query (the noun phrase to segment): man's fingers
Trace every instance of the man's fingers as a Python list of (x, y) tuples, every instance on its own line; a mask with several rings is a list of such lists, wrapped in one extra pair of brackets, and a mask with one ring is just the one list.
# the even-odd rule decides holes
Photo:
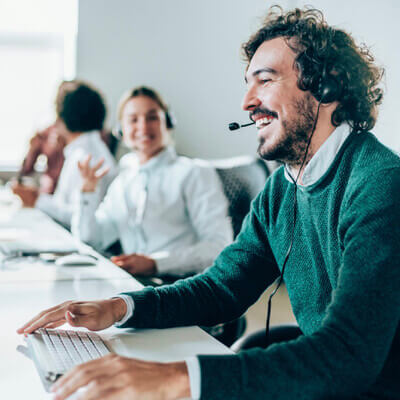
[(109, 355), (99, 359), (93, 360), (74, 368), (62, 377), (52, 386), (51, 391), (56, 393), (56, 399), (63, 400), (69, 396), (81, 387), (88, 385), (93, 380), (102, 378), (110, 374), (114, 375), (115, 373), (111, 367), (110, 369), (109, 363), (117, 356), (113, 355)]
[[(41, 319), (46, 316), (46, 315), (55, 311), (60, 311), (70, 302), (66, 302), (43, 311), (30, 320), (17, 330), (17, 333), (21, 334), (25, 332), (25, 330), (37, 321)], [(61, 312), (60, 316), (62, 317), (63, 316), (63, 312)], [(48, 323), (50, 322), (54, 322), (52, 321), (48, 321)]]
[(117, 376), (113, 375), (114, 376), (100, 377), (91, 381), (87, 387), (87, 390), (83, 397), (85, 400), (110, 399), (121, 399), (120, 394), (120, 390), (125, 386), (125, 382), (122, 382)]
[(63, 325), (67, 322), (65, 318), (64, 320), (58, 321), (60, 322), (50, 323), (43, 327), (43, 328), (48, 329), (54, 329), (58, 328), (58, 327)]
[(30, 325), (24, 328), (23, 332), (20, 333), (28, 334), (33, 332), (40, 328), (44, 327), (50, 323), (56, 323), (61, 322), (64, 318), (65, 312), (62, 308), (61, 310), (57, 310), (52, 312), (50, 312), (39, 318)]

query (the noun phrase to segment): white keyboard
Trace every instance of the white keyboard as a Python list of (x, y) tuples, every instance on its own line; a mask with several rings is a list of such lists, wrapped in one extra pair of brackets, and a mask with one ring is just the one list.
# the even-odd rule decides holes
[(110, 352), (103, 340), (97, 333), (89, 332), (54, 329), (40, 329), (28, 336), (28, 343), (31, 350), (31, 354), (46, 390), (62, 375), (74, 367), (85, 362), (102, 357)]

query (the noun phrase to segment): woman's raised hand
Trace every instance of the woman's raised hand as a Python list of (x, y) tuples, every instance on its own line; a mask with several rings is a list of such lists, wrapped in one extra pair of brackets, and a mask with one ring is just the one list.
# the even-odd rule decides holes
[(109, 172), (109, 167), (101, 169), (104, 162), (104, 158), (102, 158), (92, 167), (90, 166), (91, 156), (92, 155), (88, 155), (84, 161), (78, 161), (78, 167), (80, 171), (82, 179), (82, 186), (81, 188), (82, 192), (94, 192), (100, 179), (104, 176)]

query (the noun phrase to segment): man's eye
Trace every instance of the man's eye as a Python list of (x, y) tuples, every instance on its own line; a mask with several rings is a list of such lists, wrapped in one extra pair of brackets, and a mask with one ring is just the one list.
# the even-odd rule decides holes
[(261, 83), (265, 84), (271, 81), (271, 79), (267, 78), (263, 79), (260, 79)]
[(148, 121), (157, 121), (159, 119), (158, 116), (159, 115), (149, 115), (147, 118)]

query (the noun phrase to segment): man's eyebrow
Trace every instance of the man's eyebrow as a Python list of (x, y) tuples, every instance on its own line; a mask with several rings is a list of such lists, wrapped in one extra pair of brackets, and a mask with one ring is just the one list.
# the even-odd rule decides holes
[[(254, 77), (262, 73), (266, 73), (277, 74), (277, 71), (274, 69), (269, 67), (265, 67), (254, 71), (251, 75)], [(245, 75), (245, 81), (247, 84), (247, 78)]]

